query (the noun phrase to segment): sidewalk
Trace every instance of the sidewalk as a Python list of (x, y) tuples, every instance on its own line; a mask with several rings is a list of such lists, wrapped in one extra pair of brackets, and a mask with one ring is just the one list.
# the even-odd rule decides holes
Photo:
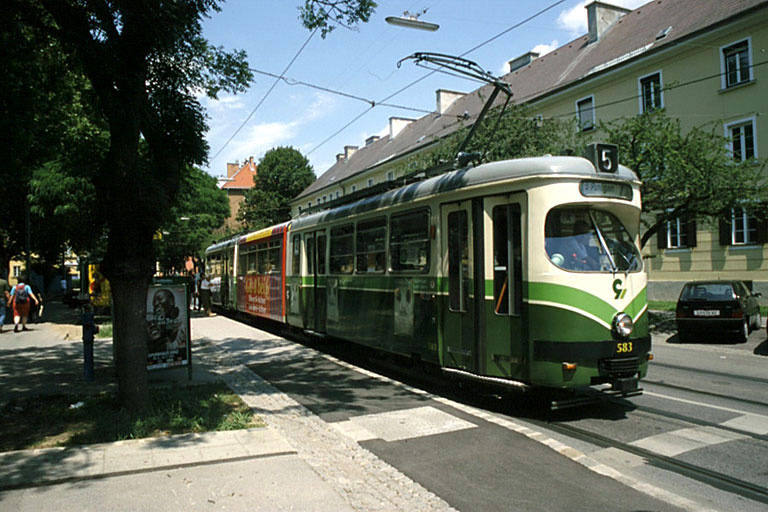
[[(202, 504), (234, 510), (306, 510), (329, 511), (366, 510), (452, 510), (447, 504), (334, 429), (248, 370), (232, 353), (232, 344), (247, 347), (260, 339), (270, 342), (271, 350), (290, 350), (291, 344), (265, 333), (222, 317), (192, 319), (193, 355), (192, 382), (223, 380), (249, 404), (269, 425), (264, 428), (125, 441), (80, 447), (31, 450), (0, 453), (0, 508), (7, 510), (165, 510), (192, 509)], [(116, 388), (111, 358), (111, 341), (97, 340), (95, 346), (95, 383), (84, 383), (82, 368), (82, 346), (77, 312), (57, 303), (46, 304), (45, 323), (30, 325), (30, 332), (0, 334), (0, 403), (19, 396), (33, 396), (42, 394), (95, 392)], [(187, 368), (150, 373), (151, 386), (189, 383)]]

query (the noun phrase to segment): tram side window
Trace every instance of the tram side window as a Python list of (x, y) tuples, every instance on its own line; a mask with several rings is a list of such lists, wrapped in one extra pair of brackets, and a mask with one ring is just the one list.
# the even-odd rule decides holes
[(357, 229), (356, 258), (356, 271), (359, 273), (384, 273), (386, 264), (386, 219), (381, 219), (358, 223)]
[(430, 266), (429, 210), (423, 210), (391, 217), (390, 225), (391, 230), (390, 237), (391, 263), (391, 270), (398, 272), (411, 271), (409, 272), (428, 273)]
[(307, 274), (311, 276), (315, 274), (315, 241), (314, 236), (310, 235), (310, 236), (305, 237), (306, 248), (307, 266)]
[(282, 252), (282, 241), (278, 239), (268, 242), (269, 261), (270, 263), (268, 273), (279, 274), (282, 270), (282, 260), (281, 256)]
[(326, 253), (327, 237), (324, 233), (317, 236), (317, 258), (318, 274), (322, 275), (326, 274)]
[(268, 247), (266, 243), (260, 243), (257, 245), (256, 254), (257, 258), (256, 263), (256, 270), (258, 274), (264, 274), (268, 272), (269, 261), (268, 260)]
[(451, 311), (466, 311), (469, 286), (469, 254), (468, 231), (467, 212), (462, 210), (450, 213), (448, 219), (449, 297), (449, 306)]
[(257, 270), (257, 256), (256, 247), (250, 247), (247, 256), (247, 274), (255, 274)]
[(300, 264), (301, 262), (301, 240), (300, 235), (295, 235), (292, 239), (292, 271), (293, 275), (299, 275), (301, 270)]
[(350, 224), (332, 229), (330, 235), (330, 272), (333, 274), (351, 274), (353, 269), (354, 249), (354, 226)]
[(520, 222), (521, 218), (519, 205), (514, 204), (494, 207), (492, 214), (493, 223), (494, 307), (495, 313), (499, 315), (516, 315), (520, 313), (520, 308), (522, 289), (522, 254)]

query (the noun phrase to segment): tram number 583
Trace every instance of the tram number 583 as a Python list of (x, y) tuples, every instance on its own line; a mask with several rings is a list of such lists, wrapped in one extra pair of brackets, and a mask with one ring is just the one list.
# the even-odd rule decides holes
[(632, 352), (633, 350), (633, 343), (631, 342), (621, 342), (616, 344), (616, 350), (617, 354), (627, 354)]

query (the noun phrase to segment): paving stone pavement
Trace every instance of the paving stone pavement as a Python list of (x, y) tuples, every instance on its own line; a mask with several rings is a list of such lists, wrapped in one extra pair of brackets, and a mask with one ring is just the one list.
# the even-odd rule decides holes
[[(433, 512), (455, 510), (443, 500), (374, 455), (324, 421), (300, 404), (265, 381), (245, 366), (249, 351), (230, 351), (223, 347), (221, 339), (217, 339), (216, 318), (197, 323), (194, 327), (199, 365), (203, 360), (207, 370), (218, 375), (271, 427), (276, 429), (307, 464), (356, 510), (375, 511), (415, 511)], [(303, 347), (270, 339), (270, 351), (293, 353), (310, 350)]]

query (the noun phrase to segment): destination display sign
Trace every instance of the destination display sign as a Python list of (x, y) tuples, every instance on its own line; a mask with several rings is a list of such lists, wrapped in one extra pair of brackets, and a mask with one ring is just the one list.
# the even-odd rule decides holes
[(631, 201), (633, 197), (633, 191), (631, 186), (625, 183), (621, 183), (602, 181), (585, 180), (581, 182), (579, 187), (582, 195), (588, 197), (605, 197), (629, 200)]

